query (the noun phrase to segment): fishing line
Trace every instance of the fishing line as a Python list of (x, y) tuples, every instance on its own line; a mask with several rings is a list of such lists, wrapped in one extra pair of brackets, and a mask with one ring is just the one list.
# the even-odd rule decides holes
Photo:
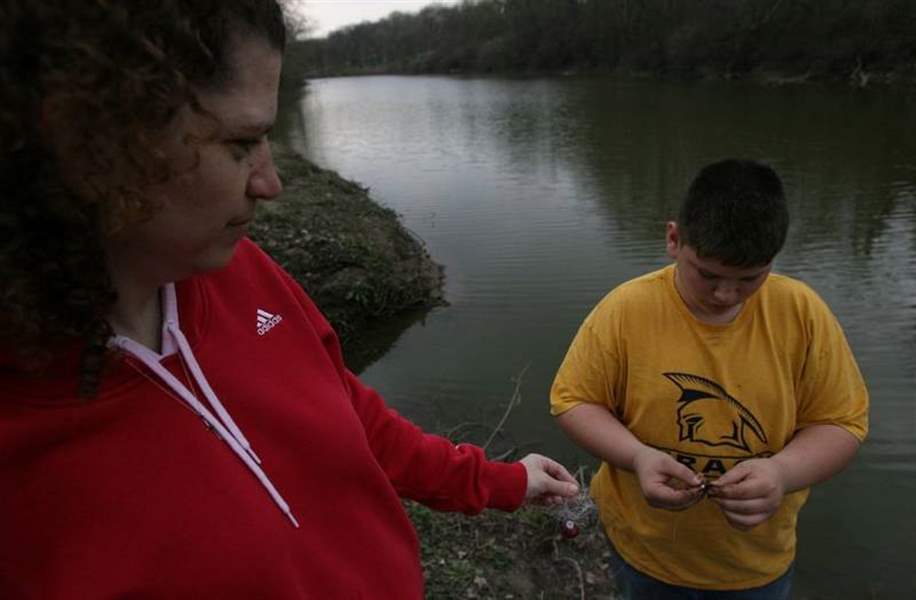
[(550, 507), (546, 510), (551, 517), (556, 522), (561, 534), (566, 538), (574, 538), (579, 534), (580, 530), (594, 526), (597, 522), (598, 508), (590, 496), (588, 487), (583, 480), (582, 474), (580, 469), (579, 477), (580, 481), (579, 492), (575, 497), (561, 504)]

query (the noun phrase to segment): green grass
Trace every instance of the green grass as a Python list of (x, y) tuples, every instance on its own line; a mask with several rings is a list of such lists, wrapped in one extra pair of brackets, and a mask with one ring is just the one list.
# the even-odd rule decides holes
[(431, 259), (423, 243), (400, 224), (396, 213), (375, 203), (368, 195), (368, 190), (329, 171), (320, 168), (293, 153), (275, 146), (275, 157), (284, 182), (284, 191), (278, 202), (262, 203), (250, 233), (251, 237), (298, 281), (323, 312), (345, 344), (370, 324), (412, 308), (427, 307), (441, 303), (442, 269)]
[(588, 598), (594, 600), (611, 600), (615, 598), (613, 584), (608, 575), (608, 549), (603, 533), (595, 526), (585, 529), (575, 539), (565, 539), (559, 533), (559, 522), (548, 510), (538, 507), (524, 507), (514, 513), (490, 511), (470, 517), (459, 514), (437, 512), (408, 500), (404, 504), (421, 540), (421, 562), (426, 576), (427, 598), (437, 600), (476, 598), (485, 599), (553, 599)]

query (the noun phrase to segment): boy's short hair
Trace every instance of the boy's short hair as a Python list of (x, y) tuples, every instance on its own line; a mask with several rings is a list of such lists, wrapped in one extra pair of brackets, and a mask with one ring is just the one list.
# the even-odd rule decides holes
[(781, 180), (772, 168), (764, 164), (748, 160), (728, 159), (705, 166), (695, 177), (681, 206), (677, 221), (682, 243), (688, 245), (702, 258), (716, 258), (726, 265), (745, 267), (760, 266), (770, 263), (782, 248), (788, 231), (789, 216)]

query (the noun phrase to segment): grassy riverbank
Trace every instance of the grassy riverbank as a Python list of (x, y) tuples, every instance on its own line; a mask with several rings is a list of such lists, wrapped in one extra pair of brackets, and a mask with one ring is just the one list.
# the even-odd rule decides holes
[(275, 146), (275, 158), (284, 181), (284, 191), (279, 201), (260, 204), (258, 217), (251, 228), (251, 237), (301, 284), (332, 324), (346, 347), (354, 342), (357, 334), (378, 321), (408, 310), (442, 304), (443, 269), (429, 256), (422, 241), (402, 226), (395, 212), (377, 205), (369, 196), (367, 189), (330, 171), (322, 169), (290, 151)]
[(438, 513), (414, 503), (406, 503), (408, 513), (416, 526), (421, 540), (421, 559), (426, 576), (427, 598), (434, 600), (454, 600), (471, 598), (559, 600), (583, 598), (594, 600), (611, 600), (615, 598), (613, 585), (608, 576), (608, 548), (602, 532), (594, 525), (584, 530), (575, 539), (565, 539), (560, 535), (559, 522), (548, 510), (537, 507), (527, 507), (510, 514), (490, 510), (471, 518), (458, 514)]

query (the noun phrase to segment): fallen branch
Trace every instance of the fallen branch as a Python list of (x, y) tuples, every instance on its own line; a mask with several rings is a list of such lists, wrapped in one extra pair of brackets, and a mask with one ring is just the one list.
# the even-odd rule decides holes
[(530, 366), (530, 363), (523, 368), (515, 378), (515, 388), (504, 413), (501, 419), (486, 441), (481, 447), (486, 451), (490, 445), (499, 433), (506, 422), (514, 407), (521, 403), (520, 387), (525, 373)]

